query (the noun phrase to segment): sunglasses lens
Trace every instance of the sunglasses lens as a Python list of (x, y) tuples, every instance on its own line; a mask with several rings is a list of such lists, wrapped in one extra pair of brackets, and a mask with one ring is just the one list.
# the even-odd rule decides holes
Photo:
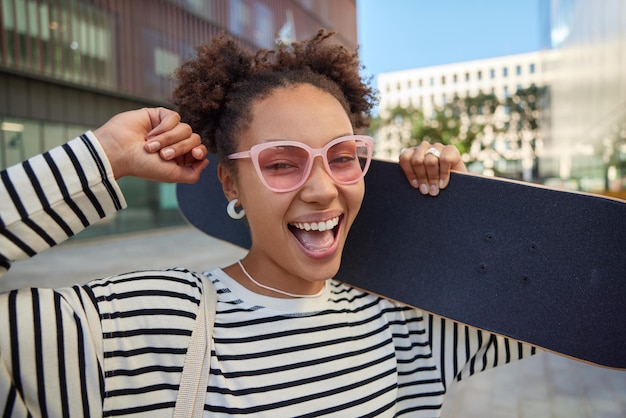
[(363, 171), (367, 164), (368, 155), (369, 155), (367, 146), (354, 140), (346, 140), (333, 145), (328, 151), (327, 156), (328, 164), (331, 170), (331, 174), (335, 180), (340, 183), (349, 183), (359, 179), (363, 175)]
[(309, 153), (306, 149), (295, 146), (274, 146), (276, 147), (267, 148), (260, 152), (258, 158), (259, 167), (266, 182), (271, 188), (278, 190), (287, 190), (298, 184), (304, 175), (309, 157)]
[[(265, 181), (270, 188), (276, 191), (289, 191), (298, 186), (304, 177), (308, 175), (307, 169), (311, 155), (306, 148), (293, 145), (279, 145), (266, 148), (258, 153), (258, 166)], [(331, 176), (335, 181), (341, 184), (349, 184), (357, 181), (362, 177), (370, 155), (368, 146), (364, 142), (350, 139), (336, 143), (328, 149), (326, 156)]]

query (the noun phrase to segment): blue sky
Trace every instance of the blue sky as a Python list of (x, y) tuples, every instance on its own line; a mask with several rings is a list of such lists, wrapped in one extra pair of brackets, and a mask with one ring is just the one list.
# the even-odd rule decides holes
[(360, 57), (365, 68), (362, 74), (374, 77), (380, 73), (487, 58), (541, 50), (541, 41), (539, 21), (540, 11), (539, 0), (357, 0), (357, 17)]

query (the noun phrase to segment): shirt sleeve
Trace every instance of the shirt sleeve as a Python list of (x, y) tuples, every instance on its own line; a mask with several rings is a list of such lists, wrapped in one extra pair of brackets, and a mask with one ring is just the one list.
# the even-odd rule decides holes
[(56, 291), (48, 289), (22, 289), (0, 294), (0, 412), (4, 409), (3, 416), (19, 417), (42, 416), (102, 416), (104, 389), (102, 335), (95, 299), (88, 286), (76, 287)]
[(537, 348), (531, 345), (488, 332), (434, 315), (428, 315), (428, 326), (430, 330), (430, 342), (433, 354), (438, 362), (446, 389), (455, 381), (460, 381), (475, 374), (495, 367), (531, 356), (538, 352)]
[(62, 145), (0, 172), (0, 276), (4, 275), (14, 261), (26, 259), (59, 243), (81, 231), (90, 225), (126, 207), (126, 203), (105, 153), (92, 132), (88, 132)]

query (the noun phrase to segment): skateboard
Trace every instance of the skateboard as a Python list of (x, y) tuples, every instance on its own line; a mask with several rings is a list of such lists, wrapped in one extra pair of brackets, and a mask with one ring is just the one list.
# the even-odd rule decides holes
[[(594, 195), (551, 189), (528, 183), (453, 172), (449, 186), (436, 197), (424, 196), (410, 186), (397, 163), (374, 160), (365, 179), (366, 191), (361, 210), (349, 234), (337, 279), (359, 288), (456, 321), (533, 345), (564, 356), (610, 368), (626, 369), (626, 202)], [(184, 217), (197, 228), (210, 235), (245, 248), (250, 248), (250, 236), (245, 221), (230, 220), (225, 211), (227, 203), (216, 175), (216, 164), (211, 164), (195, 185), (177, 185), (178, 202)]]

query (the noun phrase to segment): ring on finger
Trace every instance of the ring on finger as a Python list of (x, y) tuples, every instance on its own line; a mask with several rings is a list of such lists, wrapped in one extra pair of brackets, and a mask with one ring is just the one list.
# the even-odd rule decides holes
[(425, 155), (431, 154), (437, 158), (440, 158), (441, 154), (441, 152), (437, 149), (434, 147), (430, 147), (425, 153), (424, 155), (427, 156)]

